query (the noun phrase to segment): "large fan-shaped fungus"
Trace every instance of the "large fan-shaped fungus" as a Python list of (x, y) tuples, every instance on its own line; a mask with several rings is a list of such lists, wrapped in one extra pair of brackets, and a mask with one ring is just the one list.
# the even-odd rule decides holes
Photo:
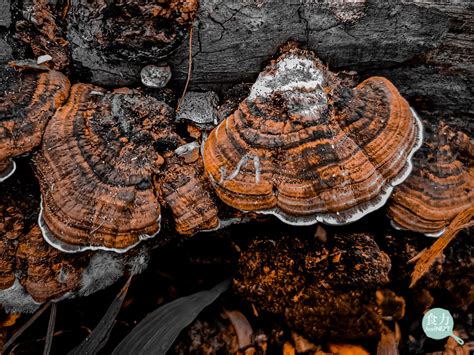
[(445, 228), (456, 215), (474, 204), (474, 166), (473, 161), (474, 143), (468, 136), (461, 132), (455, 132), (442, 122), (438, 127), (428, 131), (428, 136), (420, 151), (415, 154), (413, 161), (415, 168), (407, 180), (396, 188), (391, 198), (388, 210), (388, 216), (392, 219), (392, 223), (395, 227), (423, 233), (429, 236), (438, 236), (442, 234)]
[(385, 78), (371, 77), (353, 89), (343, 87), (337, 77), (327, 70), (312, 52), (291, 49), (269, 65), (260, 75), (247, 98), (242, 102), (237, 110), (212, 131), (205, 143), (203, 155), (205, 168), (220, 198), (229, 205), (240, 210), (274, 214), (285, 222), (293, 224), (312, 224), (318, 221), (331, 224), (340, 224), (354, 221), (384, 204), (394, 187), (407, 177), (411, 169), (410, 157), (422, 142), (422, 127), (416, 115), (391, 83)]
[(67, 97), (70, 85), (68, 79), (62, 74), (56, 71), (30, 72), (19, 73), (14, 68), (2, 67), (0, 71), (0, 182), (12, 174), (15, 168), (15, 164), (11, 158), (28, 152), (40, 144), (45, 126), (56, 110)]
[(85, 84), (77, 84), (72, 87), (68, 102), (53, 117), (46, 128), (41, 149), (35, 160), (42, 193), (42, 210), (38, 219), (44, 238), (52, 245), (65, 252), (100, 249), (124, 252), (143, 240), (158, 233), (160, 226), (160, 209), (154, 189), (152, 178), (164, 161), (159, 152), (176, 146), (180, 139), (171, 129), (171, 107), (153, 98), (135, 93), (127, 89), (110, 93), (101, 88)]

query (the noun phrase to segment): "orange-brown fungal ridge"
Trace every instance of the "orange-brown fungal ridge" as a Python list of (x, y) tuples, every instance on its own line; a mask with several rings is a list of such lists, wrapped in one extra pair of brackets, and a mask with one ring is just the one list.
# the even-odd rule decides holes
[(160, 152), (178, 144), (179, 138), (171, 129), (171, 108), (156, 99), (123, 89), (111, 93), (99, 87), (85, 84), (77, 84), (72, 87), (69, 99), (65, 105), (59, 109), (46, 128), (41, 149), (35, 158), (35, 165), (41, 188), (42, 202), (39, 223), (45, 239), (53, 246), (65, 252), (102, 249), (124, 252), (140, 242), (157, 234), (160, 228), (160, 210), (153, 184), (153, 175), (158, 172), (164, 161)]
[(219, 196), (226, 204), (241, 210), (272, 214), (289, 224), (312, 224), (319, 221), (330, 224), (342, 224), (354, 221), (385, 204), (394, 186), (405, 180), (411, 169), (411, 156), (422, 143), (422, 126), (416, 114), (387, 79), (380, 77), (369, 78), (353, 89), (343, 87), (335, 76), (325, 68), (312, 52), (291, 49), (267, 67), (259, 76), (248, 97), (240, 105), (238, 109), (211, 132), (202, 149), (205, 169)]
[(56, 110), (67, 98), (70, 85), (68, 79), (58, 71), (27, 71), (20, 73), (10, 67), (1, 67), (0, 72), (0, 182), (12, 175), (15, 169), (15, 164), (10, 158), (29, 152), (40, 143), (45, 126)]
[(17, 270), (21, 270), (22, 274), (19, 281), (29, 295), (37, 302), (41, 303), (53, 299), (57, 299), (80, 288), (81, 284), (81, 277), (89, 262), (91, 255), (87, 254), (82, 254), (78, 256), (74, 256), (62, 253), (45, 242), (39, 227), (36, 224), (24, 237), (20, 238), (16, 253), (16, 258)]
[(426, 140), (422, 147), (415, 155), (413, 160), (414, 168), (412, 173), (406, 181), (395, 189), (389, 203), (387, 212), (392, 221), (394, 227), (413, 231), (436, 237), (442, 235), (446, 227), (456, 215), (474, 204), (474, 166), (473, 161), (474, 141), (462, 132), (455, 132), (442, 122), (436, 127), (429, 127)]
[(202, 165), (199, 154), (199, 145), (194, 142), (178, 147), (174, 154), (166, 160), (167, 166), (163, 173), (157, 181), (159, 195), (163, 205), (168, 207), (171, 211), (173, 216), (176, 231), (180, 234), (185, 235), (192, 235), (200, 231), (207, 231), (217, 229), (220, 224), (217, 207), (209, 192), (208, 182), (204, 178), (202, 171)]

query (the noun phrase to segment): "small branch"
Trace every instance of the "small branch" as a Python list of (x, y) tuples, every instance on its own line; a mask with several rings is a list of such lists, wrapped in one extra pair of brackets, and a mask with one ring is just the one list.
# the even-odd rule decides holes
[(192, 52), (192, 47), (193, 35), (194, 23), (193, 23), (190, 29), (189, 35), (189, 39), (188, 60), (188, 69), (187, 78), (183, 92), (181, 97), (178, 102), (178, 104), (176, 110), (177, 114), (179, 112), (181, 104), (185, 96), (191, 78), (192, 68), (192, 59), (193, 61)]
[(451, 222), (442, 236), (437, 239), (435, 243), (419, 257), (411, 276), (411, 281), (410, 288), (414, 286), (419, 279), (430, 269), (439, 254), (440, 255), (447, 246), (454, 238), (460, 230), (474, 225), (474, 223), (470, 222), (474, 214), (474, 207), (470, 207), (457, 215)]

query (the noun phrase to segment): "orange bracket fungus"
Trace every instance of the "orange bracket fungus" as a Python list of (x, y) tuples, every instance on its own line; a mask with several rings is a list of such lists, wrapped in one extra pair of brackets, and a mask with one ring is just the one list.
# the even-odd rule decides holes
[(288, 224), (305, 225), (320, 222), (336, 225), (352, 222), (384, 205), (394, 186), (404, 181), (411, 171), (411, 157), (422, 143), (422, 125), (416, 114), (394, 86), (384, 77), (371, 77), (352, 89), (347, 87), (319, 61), (313, 53), (293, 48), (271, 63), (259, 76), (247, 98), (241, 102), (237, 110), (218, 125), (210, 134), (202, 150), (205, 169), (219, 197), (227, 204), (237, 209), (275, 215)]
[(28, 152), (40, 144), (44, 129), (48, 121), (53, 115), (55, 111), (67, 97), (70, 85), (68, 79), (58, 71), (50, 71), (46, 68), (42, 71), (27, 71), (20, 73), (13, 68), (3, 67), (0, 71), (0, 124), (0, 182), (12, 175), (16, 166), (11, 158)]
[(40, 181), (42, 197), (39, 225), (46, 241), (61, 251), (70, 252), (101, 249), (125, 252), (140, 242), (157, 234), (160, 228), (160, 207), (153, 184), (153, 175), (157, 173), (164, 162), (161, 152), (179, 145), (180, 139), (171, 129), (172, 109), (160, 101), (127, 89), (121, 89), (111, 93), (99, 87), (86, 84), (77, 84), (72, 87), (69, 100), (53, 117), (46, 128), (41, 149), (35, 158), (36, 173)]
[(178, 147), (173, 156), (167, 159), (167, 165), (166, 169), (158, 180), (157, 189), (164, 206), (169, 207), (173, 215), (176, 231), (181, 234), (186, 235), (192, 235), (200, 231), (205, 231), (217, 229), (220, 224), (217, 207), (209, 193), (209, 187), (202, 174), (202, 165), (199, 154), (199, 145), (195, 142)]
[(455, 132), (442, 122), (438, 126), (429, 130), (427, 139), (420, 150), (415, 154), (413, 161), (415, 169), (405, 182), (396, 188), (391, 198), (388, 208), (388, 214), (392, 221), (392, 225), (399, 229), (405, 229), (426, 234), (435, 237), (442, 235), (448, 224), (461, 212), (474, 205), (474, 175), (473, 162), (474, 142), (465, 134), (461, 132)]

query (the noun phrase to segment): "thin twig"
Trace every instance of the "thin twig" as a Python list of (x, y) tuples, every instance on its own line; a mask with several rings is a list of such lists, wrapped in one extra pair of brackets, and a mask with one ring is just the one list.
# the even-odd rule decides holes
[(51, 300), (45, 304), (34, 314), (31, 317), (23, 326), (18, 329), (15, 333), (9, 340), (7, 343), (5, 343), (2, 349), (2, 353), (6, 353), (6, 351), (30, 326), (48, 309), (51, 304)]
[(50, 315), (45, 343), (44, 352), (43, 350), (43, 355), (49, 355), (51, 351), (52, 344), (54, 335), (54, 331), (56, 318), (57, 308), (57, 303), (53, 301), (51, 308)]
[(442, 236), (437, 239), (435, 243), (420, 256), (411, 275), (411, 281), (410, 288), (414, 286), (419, 279), (427, 272), (435, 261), (438, 255), (440, 255), (447, 246), (454, 238), (461, 229), (467, 228), (473, 225), (471, 221), (474, 214), (474, 207), (471, 207), (461, 212), (454, 218), (446, 229)]
[(189, 46), (188, 53), (188, 69), (187, 78), (183, 92), (181, 97), (178, 102), (176, 110), (176, 112), (179, 112), (181, 104), (185, 96), (191, 78), (192, 68), (192, 59), (193, 61), (192, 52), (192, 45), (193, 35), (194, 23), (193, 23), (190, 29), (189, 36), (189, 43), (188, 48)]

